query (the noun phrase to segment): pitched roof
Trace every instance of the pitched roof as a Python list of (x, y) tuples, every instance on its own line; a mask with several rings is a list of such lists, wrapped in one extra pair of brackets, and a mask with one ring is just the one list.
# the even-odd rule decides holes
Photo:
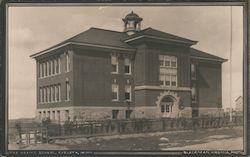
[(191, 57), (193, 57), (199, 59), (205, 59), (209, 60), (209, 59), (211, 60), (223, 62), (227, 61), (228, 60), (214, 55), (212, 55), (210, 54), (193, 48), (190, 48)]
[(112, 46), (116, 47), (129, 48), (134, 48), (129, 45), (126, 43), (122, 41), (128, 37), (128, 36), (125, 32), (121, 32), (108, 30), (98, 28), (94, 28), (92, 27), (86, 31), (79, 34), (69, 39), (69, 41), (86, 43), (100, 45)]
[(41, 54), (54, 48), (56, 48), (65, 44), (70, 43), (77, 43), (95, 46), (102, 46), (120, 48), (130, 49), (133, 50), (134, 48), (128, 44), (122, 41), (129, 37), (128, 36), (125, 32), (121, 32), (108, 30), (97, 28), (95, 28), (91, 27), (91, 28), (70, 38), (59, 43), (49, 48), (32, 55), (31, 56), (31, 57), (35, 57), (40, 55)]
[[(96, 28), (91, 27), (91, 28), (70, 38), (59, 43), (49, 48), (32, 55), (30, 56), (32, 57), (36, 57), (40, 55), (48, 52), (53, 49), (60, 48), (58, 47), (63, 46), (66, 44), (84, 44), (92, 46), (101, 46), (115, 48), (123, 48), (131, 50), (135, 50), (135, 48), (129, 45), (128, 42), (129, 40), (144, 36), (154, 37), (159, 38), (164, 40), (164, 39), (177, 42), (181, 42), (186, 43), (191, 45), (196, 43), (198, 41), (195, 41), (180, 37), (167, 33), (150, 28), (150, 27), (140, 31), (130, 36), (125, 33), (126, 32), (121, 32)], [(196, 49), (192, 48), (191, 49), (191, 55), (194, 57), (201, 59), (209, 59), (223, 62), (226, 61), (225, 59), (212, 55)]]
[(130, 42), (128, 41), (135, 40), (137, 38), (145, 36), (150, 37), (155, 37), (167, 40), (179, 42), (192, 44), (192, 45), (198, 42), (196, 41), (195, 41), (188, 39), (184, 38), (174, 35), (164, 32), (154, 29), (150, 27), (148, 28), (147, 28), (136, 33), (128, 37), (125, 41), (126, 42)]

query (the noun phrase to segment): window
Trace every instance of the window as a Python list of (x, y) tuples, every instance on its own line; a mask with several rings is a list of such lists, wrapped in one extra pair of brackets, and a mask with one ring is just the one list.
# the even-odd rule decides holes
[(41, 120), (42, 116), (42, 112), (40, 110), (38, 114), (38, 119)]
[(59, 56), (58, 61), (58, 73), (62, 72), (61, 71), (61, 68), (60, 70), (61, 66), (61, 60)]
[(196, 102), (197, 99), (196, 88), (195, 84), (192, 84), (191, 91), (191, 98), (192, 102)]
[[(57, 58), (55, 58), (51, 60), (47, 60), (49, 61), (39, 63), (38, 72), (39, 70), (38, 77), (41, 78), (54, 75), (60, 73), (60, 56)], [(66, 59), (69, 60), (69, 59), (70, 58)]]
[(48, 102), (51, 102), (51, 90), (49, 86), (48, 89)]
[(56, 59), (54, 60), (55, 64), (55, 73), (58, 74), (59, 73), (58, 70), (58, 59)]
[(170, 86), (171, 79), (170, 75), (165, 75), (165, 86)]
[(66, 100), (70, 100), (70, 85), (68, 81), (66, 83)]
[(125, 100), (127, 101), (131, 101), (131, 86), (125, 86)]
[(65, 71), (68, 72), (70, 67), (69, 68), (70, 64), (69, 66), (70, 63), (69, 58), (69, 53), (66, 53), (66, 60), (65, 67)]
[(164, 86), (165, 85), (164, 80), (165, 82), (165, 75), (164, 74), (160, 74), (160, 85)]
[(55, 103), (56, 101), (56, 85), (54, 85), (53, 88), (53, 99)]
[(176, 75), (171, 75), (171, 86), (176, 86), (177, 84), (177, 80)]
[(43, 111), (43, 118), (46, 118), (46, 111)]
[(52, 75), (53, 68), (52, 63), (53, 62), (49, 61), (50, 69), (49, 67), (50, 72), (49, 70), (49, 75)]
[(125, 117), (126, 115), (126, 119), (129, 119), (131, 117), (132, 111), (133, 110), (126, 110)]
[(162, 113), (165, 112), (165, 105), (163, 103), (161, 106), (161, 111)]
[(49, 62), (50, 66), (49, 71), (49, 75), (52, 75), (52, 71), (53, 65), (52, 67), (52, 62), (51, 61)]
[(39, 78), (43, 77), (42, 74), (42, 63), (39, 63)]
[(112, 119), (117, 119), (118, 117), (119, 110), (112, 110)]
[(116, 84), (112, 84), (112, 100), (114, 101), (118, 101), (119, 100), (118, 95), (118, 85)]
[[(44, 103), (48, 102), (48, 103), (52, 102), (56, 102), (61, 101), (61, 85), (59, 84), (54, 84), (56, 85), (52, 85), (44, 87), (40, 87), (39, 90), (39, 96), (38, 100), (40, 103)], [(71, 87), (67, 86), (67, 90)]]
[(42, 103), (43, 95), (42, 96), (43, 92), (41, 86), (39, 89), (39, 102)]
[(61, 85), (59, 83), (58, 88), (58, 95), (59, 99), (57, 100), (61, 101)]
[(177, 87), (177, 58), (174, 56), (160, 55), (159, 58), (159, 72), (160, 70), (159, 81), (161, 86), (173, 87)]
[(161, 60), (159, 60), (160, 66), (161, 67), (165, 66), (164, 65), (164, 60), (159, 59)]
[(125, 58), (124, 63), (124, 73), (127, 74), (131, 74), (131, 60), (129, 58)]
[(191, 65), (191, 78), (195, 80), (196, 78), (196, 66), (193, 62)]
[(166, 60), (165, 61), (165, 67), (170, 67), (170, 60), (168, 59)]
[(43, 77), (47, 76), (46, 75), (46, 63), (44, 61), (43, 66)]
[(47, 112), (47, 116), (50, 120), (50, 111)]
[(59, 99), (58, 98), (58, 85), (56, 85), (55, 88), (55, 101), (56, 103)]
[(167, 103), (165, 106), (166, 108), (166, 112), (170, 112), (170, 107)]
[(167, 113), (172, 112), (172, 107), (173, 105), (170, 101), (169, 103), (165, 103), (161, 104), (161, 111), (162, 113), (166, 112)]
[(46, 94), (47, 92), (46, 102), (49, 102), (49, 98), (50, 92), (48, 91), (50, 91), (49, 87), (46, 87)]
[(52, 111), (52, 118), (50, 119), (55, 120), (55, 111)]
[(57, 67), (56, 63), (57, 64), (55, 59), (51, 62), (53, 62), (53, 74), (57, 74), (56, 69), (56, 65)]
[(58, 109), (57, 114), (57, 119), (60, 123), (60, 111)]
[(113, 73), (118, 73), (118, 57), (116, 55), (112, 55), (111, 58), (112, 72)]
[(196, 108), (192, 108), (192, 117), (195, 118), (193, 117), (198, 117), (199, 115), (199, 110)]
[(65, 110), (65, 120), (69, 120), (69, 110)]
[(50, 95), (51, 99), (51, 102), (53, 102), (53, 86), (50, 86), (50, 91), (51, 91)]
[(46, 97), (45, 99), (46, 95), (46, 90), (47, 89), (43, 88), (43, 103), (47, 102), (45, 101)]
[(177, 68), (177, 64), (176, 61), (173, 61), (172, 59), (171, 63), (171, 67), (175, 68), (176, 66)]
[(48, 60), (46, 63), (47, 68), (46, 72), (46, 76), (49, 76), (50, 66), (50, 64)]
[(159, 57), (159, 63), (160, 67), (166, 67), (173, 68), (177, 68), (177, 58), (175, 56), (161, 55)]

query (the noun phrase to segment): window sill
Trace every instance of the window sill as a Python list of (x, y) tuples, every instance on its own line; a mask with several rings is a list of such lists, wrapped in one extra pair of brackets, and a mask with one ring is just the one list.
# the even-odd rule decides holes
[(119, 100), (112, 100), (112, 102), (119, 102)]
[(111, 74), (119, 74), (119, 72), (111, 72)]
[(125, 100), (125, 102), (127, 102), (131, 103), (133, 101), (131, 100)]
[(132, 75), (132, 73), (124, 73), (124, 75)]
[(166, 88), (164, 87), (171, 88), (178, 88), (178, 86), (170, 86), (160, 85), (160, 87)]
[(166, 68), (173, 69), (177, 69), (177, 67), (173, 67), (169, 66), (170, 67), (166, 66), (160, 66), (160, 68)]
[(41, 79), (53, 77), (61, 74), (61, 72), (56, 74), (55, 74), (43, 77), (38, 77), (38, 79)]
[(190, 101), (193, 103), (197, 103), (197, 101), (195, 100)]
[(61, 103), (63, 101), (55, 101), (53, 102), (49, 102), (37, 103), (40, 104), (48, 104)]

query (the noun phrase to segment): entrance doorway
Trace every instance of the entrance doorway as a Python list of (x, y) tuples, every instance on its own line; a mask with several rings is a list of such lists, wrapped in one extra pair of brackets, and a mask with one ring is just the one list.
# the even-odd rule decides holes
[(170, 115), (171, 115), (174, 102), (174, 101), (171, 97), (167, 96), (168, 97), (164, 97), (161, 102), (160, 105), (161, 109), (162, 117), (170, 117)]

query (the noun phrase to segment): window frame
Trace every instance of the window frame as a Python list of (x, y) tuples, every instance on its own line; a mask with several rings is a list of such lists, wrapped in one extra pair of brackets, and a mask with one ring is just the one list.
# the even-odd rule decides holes
[[(132, 73), (132, 67), (131, 69), (132, 65), (131, 60), (130, 58), (125, 58), (124, 61), (124, 74), (127, 75), (131, 75)], [(129, 72), (128, 74), (126, 71), (126, 66), (128, 66)], [(127, 60), (127, 61), (126, 62), (126, 60)]]
[[(111, 55), (111, 73), (114, 74), (119, 74), (119, 62), (118, 55)], [(116, 68), (116, 71), (113, 71), (113, 66), (117, 67)], [(113, 61), (113, 57), (115, 57), (115, 62), (116, 62), (114, 65)]]
[[(160, 86), (165, 87), (178, 87), (178, 60), (176, 56), (164, 55), (159, 55), (159, 82)], [(177, 71), (171, 72), (167, 72), (168, 70), (172, 70), (170, 69), (174, 69)], [(175, 62), (175, 66), (172, 66), (173, 62)], [(169, 64), (167, 67), (166, 62), (169, 62)], [(175, 81), (172, 80), (174, 80), (173, 77), (175, 77)], [(167, 83), (169, 80), (169, 86)], [(175, 85), (172, 84), (175, 82)], [(169, 79), (166, 78), (169, 77)], [(163, 81), (162, 79), (163, 76)], [(164, 64), (161, 64), (162, 63)]]
[(69, 72), (70, 70), (70, 58), (69, 53), (68, 51), (65, 55), (65, 72)]
[(70, 101), (70, 85), (69, 81), (66, 81), (66, 96), (65, 94), (66, 98), (65, 100), (67, 101)]
[[(119, 101), (119, 85), (117, 84), (112, 84), (112, 88), (111, 86), (112, 90), (111, 88), (112, 98), (111, 96), (112, 101)], [(117, 98), (115, 99), (113, 99), (113, 93), (116, 93)], [(116, 91), (112, 89), (114, 89), (118, 90)], [(116, 88), (115, 89), (115, 87), (116, 87)]]
[[(125, 89), (124, 96), (125, 101), (127, 101), (131, 102), (132, 100), (132, 89), (131, 85), (125, 85)], [(126, 99), (126, 93), (130, 93), (129, 94), (129, 99)], [(127, 92), (126, 88), (127, 89), (129, 89), (129, 92)]]

